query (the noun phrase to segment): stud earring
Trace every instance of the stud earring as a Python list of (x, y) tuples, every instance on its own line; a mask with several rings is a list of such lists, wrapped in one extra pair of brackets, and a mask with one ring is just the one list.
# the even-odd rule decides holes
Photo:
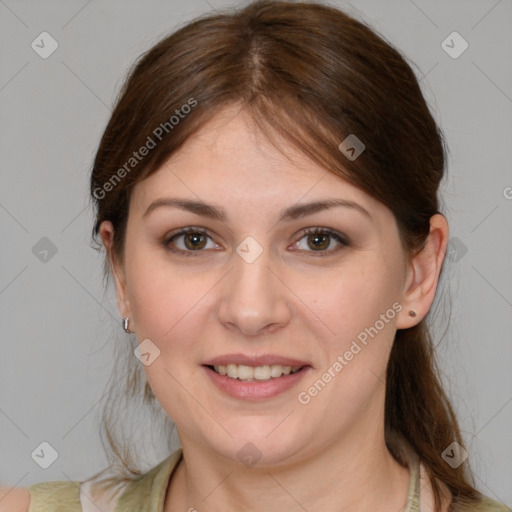
[(124, 331), (127, 333), (131, 333), (133, 331), (130, 331), (129, 326), (129, 319), (127, 316), (125, 319), (124, 317), (122, 323)]
[(409, 314), (409, 316), (413, 317), (413, 318), (417, 316), (416, 312), (414, 310), (410, 310), (408, 314)]

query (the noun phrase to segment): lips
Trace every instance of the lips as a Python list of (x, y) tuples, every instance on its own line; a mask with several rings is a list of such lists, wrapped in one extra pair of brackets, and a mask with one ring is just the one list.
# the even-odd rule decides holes
[(268, 354), (256, 356), (249, 356), (241, 354), (227, 354), (207, 360), (202, 366), (208, 378), (223, 393), (235, 398), (245, 400), (259, 400), (272, 398), (293, 388), (313, 368), (308, 362), (288, 357)]
[(300, 360), (283, 356), (266, 354), (255, 356), (249, 356), (242, 354), (228, 354), (224, 355), (218, 356), (204, 362), (202, 366), (226, 366), (230, 364), (249, 366), (253, 367), (274, 365), (289, 366), (293, 368), (307, 366), (312, 366), (306, 361)]

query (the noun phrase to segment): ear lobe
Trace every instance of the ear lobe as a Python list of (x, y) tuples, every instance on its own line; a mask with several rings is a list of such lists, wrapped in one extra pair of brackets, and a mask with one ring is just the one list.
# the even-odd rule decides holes
[(123, 264), (115, 255), (113, 243), (114, 243), (114, 229), (112, 223), (109, 221), (103, 221), (100, 226), (99, 232), (106, 250), (110, 268), (113, 276), (115, 285), (118, 309), (122, 317), (131, 317), (131, 313), (126, 291), (126, 282)]
[[(430, 231), (422, 249), (411, 258), (408, 267), (407, 277), (401, 302), (403, 307), (398, 318), (397, 329), (403, 329), (411, 327), (419, 323), (427, 314), (434, 300), (435, 295), (443, 262), (446, 254), (449, 232), (448, 224), (445, 217), (439, 213), (430, 218)], [(416, 316), (409, 315), (409, 311), (414, 311)]]

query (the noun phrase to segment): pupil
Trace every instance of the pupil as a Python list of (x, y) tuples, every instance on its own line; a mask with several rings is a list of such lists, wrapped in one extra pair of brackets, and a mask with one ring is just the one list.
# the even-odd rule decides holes
[[(313, 248), (317, 248), (323, 249), (329, 246), (328, 237), (328, 235), (316, 234), (310, 236), (310, 240), (314, 240), (313, 244), (314, 244)], [(323, 239), (323, 243), (317, 244), (318, 241), (322, 241)]]
[(203, 237), (203, 235), (199, 233), (194, 233), (187, 235), (185, 238), (185, 243), (188, 249), (196, 249), (201, 248), (205, 245), (203, 244), (205, 243), (201, 244), (201, 237)]

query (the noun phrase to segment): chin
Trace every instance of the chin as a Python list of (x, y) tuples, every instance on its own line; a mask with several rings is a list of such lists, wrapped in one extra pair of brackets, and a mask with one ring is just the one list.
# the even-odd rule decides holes
[(235, 424), (226, 424), (226, 428), (233, 437), (225, 436), (207, 442), (218, 453), (235, 462), (240, 462), (248, 467), (256, 466), (263, 467), (272, 467), (278, 465), (290, 463), (297, 453), (302, 451), (306, 443), (293, 435), (293, 429), (291, 425), (286, 425), (286, 428), (282, 428), (287, 421), (283, 422), (286, 415), (282, 415), (278, 417), (249, 417), (237, 420)]

